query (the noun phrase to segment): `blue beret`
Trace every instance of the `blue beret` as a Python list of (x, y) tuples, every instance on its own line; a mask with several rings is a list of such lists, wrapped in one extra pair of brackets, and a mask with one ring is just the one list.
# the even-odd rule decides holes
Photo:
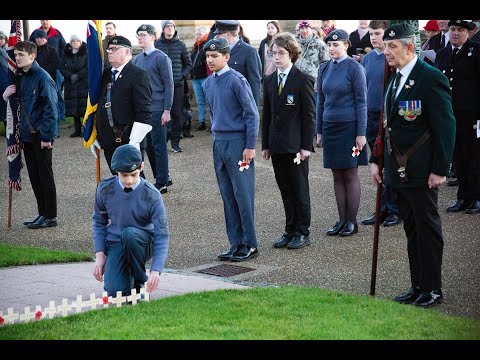
[(324, 39), (325, 44), (326, 43), (329, 41), (345, 41), (349, 40), (349, 35), (345, 30), (339, 29), (334, 29), (336, 30), (332, 30)]
[(401, 22), (393, 25), (387, 28), (384, 33), (383, 39), (384, 41), (393, 40), (411, 37), (415, 35), (415, 31), (413, 26), (405, 22)]
[(143, 162), (141, 152), (134, 146), (130, 144), (126, 144), (118, 147), (114, 152), (111, 161), (111, 166), (112, 170), (118, 172), (129, 173), (134, 171), (140, 167)]
[(149, 24), (142, 24), (137, 28), (136, 33), (143, 31), (147, 32), (147, 33), (152, 35), (156, 35), (156, 30), (154, 26)]
[(209, 51), (207, 50), (214, 51), (218, 51), (223, 53), (228, 52), (229, 54), (230, 50), (230, 49), (228, 41), (224, 38), (216, 38), (209, 40), (204, 46), (204, 51)]
[(240, 24), (240, 22), (236, 20), (215, 20), (215, 25), (216, 29), (215, 34), (216, 34), (229, 31), (233, 31), (238, 30), (238, 28)]
[(476, 26), (472, 21), (474, 20), (451, 20), (448, 22), (448, 26), (456, 26), (465, 28), (468, 30), (473, 30)]
[(43, 38), (48, 39), (48, 35), (46, 31), (42, 29), (36, 29), (32, 34), (32, 38), (34, 39), (39, 38)]
[(126, 47), (131, 49), (132, 47), (131, 42), (126, 38), (122, 36), (118, 35), (116, 35), (109, 40), (108, 45), (112, 45), (111, 44), (119, 46)]

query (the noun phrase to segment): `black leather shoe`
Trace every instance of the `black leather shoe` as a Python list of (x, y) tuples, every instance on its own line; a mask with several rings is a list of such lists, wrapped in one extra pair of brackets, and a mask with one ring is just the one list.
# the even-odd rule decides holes
[(232, 245), (230, 249), (221, 253), (217, 256), (217, 259), (224, 261), (230, 260), (232, 255), (238, 250), (238, 246), (236, 245)]
[(384, 220), (383, 225), (383, 226), (388, 227), (396, 225), (401, 223), (402, 221), (402, 220), (398, 215), (394, 214), (391, 215), (390, 215)]
[(311, 243), (308, 236), (300, 235), (301, 234), (297, 234), (293, 237), (292, 241), (287, 244), (287, 248), (290, 249), (299, 249), (307, 246), (311, 244)]
[(173, 185), (173, 181), (171, 177), (170, 176), (169, 174), (168, 176), (167, 187)]
[[(376, 216), (375, 212), (374, 214), (367, 218), (363, 219), (361, 223), (364, 225), (374, 225), (375, 223), (375, 214)], [(387, 217), (385, 213), (381, 213), (380, 216), (380, 223), (382, 223)]]
[(155, 183), (155, 187), (159, 190), (161, 194), (163, 194), (168, 192), (167, 185), (168, 184), (163, 185)]
[(293, 240), (294, 234), (292, 234), (284, 233), (282, 236), (273, 243), (273, 247), (276, 248), (282, 248), (286, 247), (289, 242)]
[(346, 221), (345, 225), (339, 233), (339, 235), (343, 237), (346, 236), (350, 236), (356, 233), (358, 233), (358, 226), (356, 222), (354, 223), (350, 221)]
[(198, 124), (200, 125), (195, 129), (197, 131), (206, 130), (206, 126), (204, 122), (202, 123)]
[(245, 261), (258, 256), (258, 249), (254, 247), (251, 247), (243, 246), (237, 250), (230, 258), (231, 261), (238, 262)]
[(326, 235), (332, 236), (335, 235), (338, 235), (345, 225), (346, 222), (343, 222), (337, 221), (334, 226), (328, 229), (327, 228)]
[(421, 291), (417, 288), (409, 288), (409, 290), (405, 293), (394, 297), (393, 300), (400, 303), (405, 304), (410, 304), (414, 302), (419, 296)]
[(22, 223), (26, 226), (28, 226), (30, 224), (37, 222), (42, 218), (44, 217), (40, 215), (38, 215), (35, 219), (31, 221), (26, 221)]
[(459, 185), (458, 180), (459, 179), (451, 179), (447, 181), (447, 185), (451, 187), (453, 186), (457, 186)]
[(462, 211), (466, 209), (470, 206), (470, 204), (465, 202), (463, 199), (457, 199), (456, 203), (452, 205), (451, 205), (445, 210), (448, 212), (458, 212)]
[(178, 145), (180, 144), (176, 144), (172, 145), (173, 152), (176, 153), (183, 152), (183, 149)]
[(422, 291), (418, 298), (413, 302), (413, 305), (419, 307), (426, 308), (442, 303), (443, 299), (443, 295), (441, 290), (433, 290), (431, 291)]
[(480, 212), (480, 201), (478, 200), (474, 200), (471, 205), (467, 208), (466, 207), (465, 213), (468, 214), (479, 214)]
[(57, 222), (56, 218), (49, 219), (45, 218), (42, 216), (43, 219), (41, 219), (38, 221), (27, 225), (28, 228), (33, 229), (45, 228), (57, 226)]

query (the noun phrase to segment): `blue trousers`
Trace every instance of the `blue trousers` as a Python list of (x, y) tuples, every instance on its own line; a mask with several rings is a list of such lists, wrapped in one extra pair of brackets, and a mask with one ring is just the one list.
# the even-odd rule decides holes
[(205, 95), (203, 91), (203, 85), (206, 80), (206, 78), (202, 78), (204, 79), (192, 79), (192, 85), (194, 92), (196, 100), (198, 111), (198, 119), (199, 123), (205, 123), (206, 113), (206, 102)]
[(132, 227), (127, 227), (122, 230), (120, 241), (106, 240), (106, 260), (104, 276), (104, 288), (107, 292), (109, 296), (116, 296), (116, 291), (122, 291), (122, 296), (129, 296), (132, 288), (138, 284), (144, 284), (148, 279), (146, 272), (145, 264), (151, 257), (151, 246), (153, 240), (153, 236), (143, 230)]
[(249, 247), (257, 247), (257, 242), (254, 224), (254, 202), (255, 180), (255, 172), (254, 161), (251, 161), (249, 168), (240, 172), (239, 168), (238, 161), (242, 159), (242, 154), (246, 144), (244, 139), (235, 139), (233, 140), (215, 140), (213, 144), (213, 157), (216, 176), (223, 202), (227, 236), (231, 245), (236, 246), (243, 244)]
[(146, 151), (155, 179), (156, 184), (162, 185), (166, 185), (168, 181), (168, 156), (166, 140), (167, 132), (166, 126), (161, 126), (161, 118), (163, 111), (152, 113), (151, 123), (152, 127), (152, 131), (147, 134), (147, 144)]

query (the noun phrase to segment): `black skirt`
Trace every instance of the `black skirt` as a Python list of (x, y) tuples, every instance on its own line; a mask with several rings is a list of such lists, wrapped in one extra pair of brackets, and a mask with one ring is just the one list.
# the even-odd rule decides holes
[(357, 126), (356, 121), (351, 121), (349, 122), (323, 122), (322, 127), (323, 156), (324, 168), (337, 169), (346, 169), (368, 164), (367, 143), (364, 147), (359, 156), (352, 156), (353, 151), (352, 149), (356, 144), (355, 140), (357, 135)]

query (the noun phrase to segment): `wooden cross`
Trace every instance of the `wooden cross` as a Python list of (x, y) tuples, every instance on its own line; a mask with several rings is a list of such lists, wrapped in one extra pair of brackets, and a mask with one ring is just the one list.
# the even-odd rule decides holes
[(121, 307), (124, 302), (126, 302), (126, 297), (124, 296), (122, 296), (122, 291), (117, 291), (116, 296), (117, 297), (110, 299), (111, 303), (116, 305), (116, 307)]
[(82, 295), (77, 295), (77, 297), (76, 302), (72, 303), (72, 308), (74, 308), (76, 313), (80, 313), (85, 305), (83, 301), (82, 300)]
[(137, 300), (141, 299), (141, 293), (137, 294), (135, 287), (134, 289), (131, 289), (131, 295), (127, 297), (127, 301), (132, 302), (132, 305), (136, 305), (137, 304)]
[(24, 308), (24, 314), (21, 314), (20, 317), (20, 322), (28, 322), (34, 319), (35, 317), (35, 312), (31, 312), (30, 310), (30, 306), (28, 306)]
[(149, 292), (147, 292), (145, 288), (141, 288), (140, 291), (140, 296), (144, 295), (143, 296), (144, 301), (148, 302), (150, 300), (149, 297)]
[(110, 295), (110, 298), (105, 290), (102, 294), (101, 303), (101, 305), (102, 303), (104, 308), (108, 308), (110, 303), (112, 302), (112, 298)]
[(243, 171), (244, 170), (249, 168), (249, 165), (245, 162), (241, 160), (239, 161), (238, 162), (239, 167), (240, 165), (239, 169), (242, 173)]
[(88, 306), (90, 306), (91, 309), (96, 309), (97, 304), (99, 303), (99, 299), (97, 299), (95, 293), (91, 293), (90, 295), (90, 299), (91, 300), (85, 301), (85, 305)]
[(7, 313), (8, 314), (4, 315), (0, 312), (0, 317), (3, 318), (4, 322), (2, 323), (6, 324), (13, 323), (15, 322), (15, 320), (19, 319), (19, 313), (15, 313), (13, 309), (14, 308), (8, 308)]
[(57, 311), (60, 312), (61, 312), (62, 316), (65, 317), (69, 314), (67, 313), (72, 309), (72, 305), (68, 304), (68, 299), (64, 298), (63, 300), (62, 298), (62, 304), (57, 307)]
[(45, 316), (46, 316), (50, 319), (55, 317), (57, 309), (55, 305), (55, 301), (50, 301), (49, 303), (49, 307), (45, 308), (44, 311)]

